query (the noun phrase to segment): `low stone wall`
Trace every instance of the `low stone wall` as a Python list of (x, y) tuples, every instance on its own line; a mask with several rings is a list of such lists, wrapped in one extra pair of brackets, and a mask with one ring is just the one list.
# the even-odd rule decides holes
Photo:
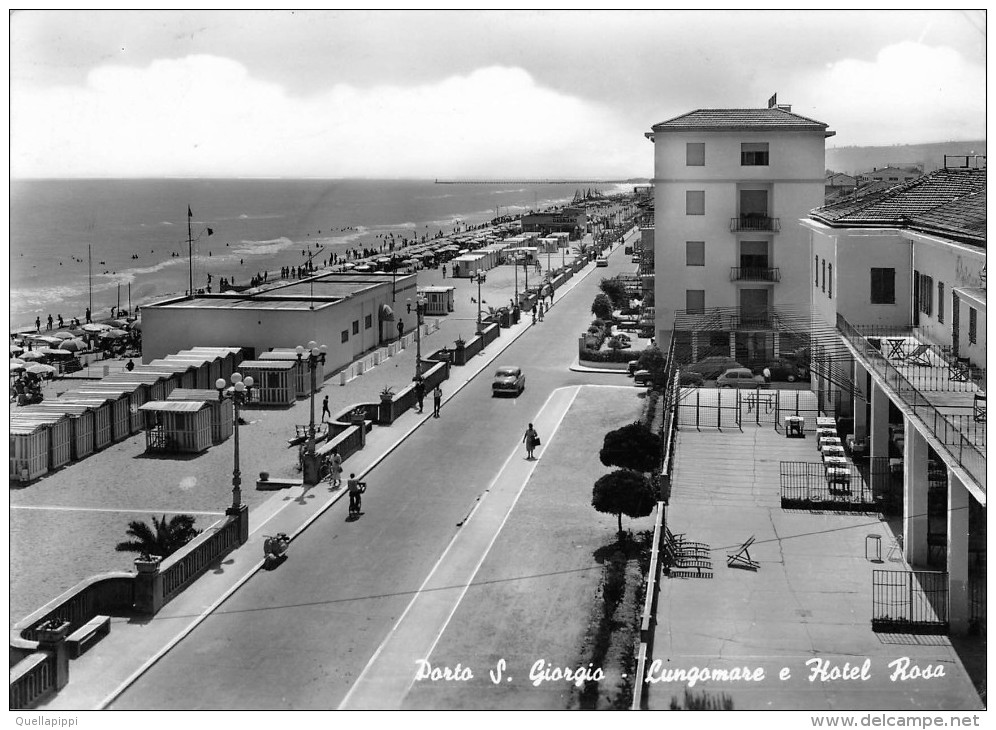
[[(417, 402), (414, 390), (415, 386), (414, 382), (406, 386), (400, 391), (392, 396), (390, 400), (381, 400), (377, 422), (381, 425), (389, 425), (407, 410), (416, 406)], [(428, 360), (423, 363), (435, 362), (421, 373), (425, 390), (424, 401), (431, 401), (431, 392), (439, 384), (448, 379), (450, 370), (450, 362)], [(494, 326), (497, 331), (497, 325)]]

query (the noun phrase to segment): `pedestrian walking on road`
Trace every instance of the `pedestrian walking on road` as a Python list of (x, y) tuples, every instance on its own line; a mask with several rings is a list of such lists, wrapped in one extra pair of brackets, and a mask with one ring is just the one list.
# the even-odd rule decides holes
[(329, 406), (329, 396), (327, 395), (323, 398), (321, 419), (324, 421), (326, 416), (331, 417)]
[(433, 392), (433, 396), (434, 408), (433, 417), (438, 418), (440, 415), (442, 392), (440, 385), (437, 385)]
[(532, 313), (532, 322), (534, 325), (537, 321), (537, 308), (535, 304), (534, 304), (531, 311)]
[(536, 446), (540, 445), (540, 437), (534, 428), (532, 423), (529, 423), (526, 431), (524, 435), (523, 440), (526, 446), (527, 456), (527, 460), (534, 460), (534, 455), (533, 453)]
[(425, 388), (424, 383), (421, 377), (417, 377), (414, 388), (414, 392), (417, 402), (419, 414), (423, 412), (423, 404), (425, 393)]

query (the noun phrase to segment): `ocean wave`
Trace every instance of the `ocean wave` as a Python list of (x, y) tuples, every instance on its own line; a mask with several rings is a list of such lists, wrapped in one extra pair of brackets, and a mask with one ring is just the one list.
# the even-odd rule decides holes
[(243, 240), (231, 248), (231, 254), (240, 256), (263, 255), (270, 255), (275, 254), (292, 247), (300, 245), (287, 237), (281, 237), (276, 239), (260, 240)]
[(518, 188), (520, 189), (498, 190), (489, 191), (489, 194), (493, 195), (502, 194), (522, 193), (526, 192), (526, 188)]

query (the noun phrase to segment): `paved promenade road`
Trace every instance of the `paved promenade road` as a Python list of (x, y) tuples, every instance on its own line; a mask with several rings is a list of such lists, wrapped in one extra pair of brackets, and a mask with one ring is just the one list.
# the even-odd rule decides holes
[[(357, 521), (347, 520), (345, 500), (337, 502), (292, 543), (289, 559), (274, 571), (260, 571), (110, 704), (110, 709), (337, 709), (456, 536), (480, 523), (494, 481), (508, 464), (527, 463), (521, 439), (530, 420), (555, 429), (558, 420), (544, 409), (580, 384), (620, 384), (619, 376), (572, 372), (568, 368), (575, 359), (577, 338), (591, 320), (590, 305), (602, 276), (633, 268), (618, 248), (609, 269), (597, 269), (561, 299), (541, 323), (531, 328), (502, 353), (492, 365), (445, 404), (441, 419), (429, 419), (364, 477), (370, 486), (363, 500), (364, 515)], [(490, 376), (497, 365), (521, 365), (527, 374), (527, 390), (518, 398), (492, 399)], [(414, 662), (395, 668), (401, 672), (414, 672)], [(546, 444), (555, 435), (541, 432)], [(467, 520), (476, 507), (481, 513)], [(496, 519), (487, 528), (501, 527)]]

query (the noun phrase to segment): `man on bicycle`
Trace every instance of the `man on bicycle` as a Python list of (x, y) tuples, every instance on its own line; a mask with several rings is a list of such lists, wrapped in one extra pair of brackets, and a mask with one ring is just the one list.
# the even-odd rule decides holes
[(347, 483), (349, 498), (349, 515), (355, 515), (360, 514), (361, 508), (361, 496), (366, 488), (366, 483), (357, 479), (354, 473), (351, 473)]

